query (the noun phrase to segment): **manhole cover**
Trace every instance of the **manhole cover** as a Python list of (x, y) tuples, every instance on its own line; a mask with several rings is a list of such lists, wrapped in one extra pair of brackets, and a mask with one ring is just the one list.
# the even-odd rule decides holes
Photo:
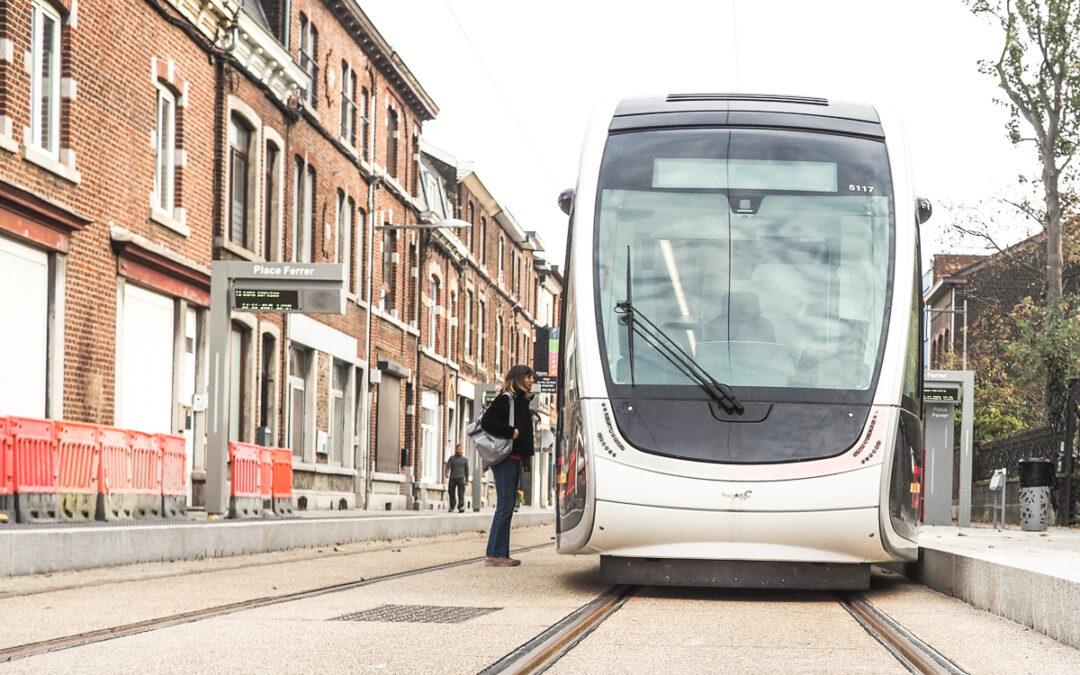
[(378, 607), (337, 617), (331, 620), (340, 621), (406, 622), (427, 623), (459, 623), (497, 611), (502, 608), (407, 605), (384, 605)]

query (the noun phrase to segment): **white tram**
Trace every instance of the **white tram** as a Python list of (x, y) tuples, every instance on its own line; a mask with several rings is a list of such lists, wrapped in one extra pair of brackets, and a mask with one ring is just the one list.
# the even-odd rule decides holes
[(900, 123), (887, 110), (814, 98), (727, 94), (689, 94), (624, 100), (596, 117), (585, 139), (577, 188), (559, 197), (570, 218), (560, 371), (560, 427), (558, 439), (558, 551), (573, 554), (600, 554), (604, 578), (624, 583), (807, 588), (862, 588), (868, 585), (870, 563), (916, 559), (922, 436), (919, 224), (930, 217), (930, 204), (914, 195)]

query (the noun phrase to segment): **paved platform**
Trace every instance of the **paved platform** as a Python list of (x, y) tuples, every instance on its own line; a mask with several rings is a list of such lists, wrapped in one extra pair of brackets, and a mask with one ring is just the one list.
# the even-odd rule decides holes
[(1042, 533), (984, 527), (963, 528), (940, 526), (924, 526), (920, 532), (920, 556), (917, 579), (932, 589), (961, 599), (971, 604), (1032, 628), (1056, 640), (1080, 649), (1080, 529), (1052, 528)]
[[(453, 513), (442, 511), (407, 512), (342, 511), (332, 512), (306, 512), (289, 518), (258, 520), (212, 520), (200, 519), (114, 523), (92, 523), (34, 526), (0, 525), (0, 577), (87, 569), (141, 563), (211, 558), (330, 546), (369, 541), (382, 541), (468, 532), (487, 531), (494, 511), (488, 508), (479, 512)], [(553, 510), (522, 508), (513, 518), (514, 527), (554, 526), (555, 517)]]

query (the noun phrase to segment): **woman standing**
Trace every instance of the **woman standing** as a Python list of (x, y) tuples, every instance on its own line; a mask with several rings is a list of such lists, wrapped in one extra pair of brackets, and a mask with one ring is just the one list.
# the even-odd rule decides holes
[[(521, 561), (509, 558), (509, 538), (516, 494), (523, 462), (528, 461), (534, 453), (533, 442), (534, 437), (532, 415), (529, 407), (530, 393), (534, 383), (534, 371), (526, 365), (515, 365), (509, 369), (495, 399), (488, 408), (481, 419), (481, 427), (487, 432), (495, 436), (513, 439), (511, 454), (505, 459), (491, 467), (494, 477), (497, 498), (495, 511), (488, 541), (485, 564), (495, 566), (517, 566)], [(510, 421), (511, 404), (514, 412), (512, 427)]]

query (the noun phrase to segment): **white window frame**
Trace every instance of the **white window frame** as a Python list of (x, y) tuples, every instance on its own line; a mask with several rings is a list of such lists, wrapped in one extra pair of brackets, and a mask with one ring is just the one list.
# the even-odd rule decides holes
[(421, 453), (423, 465), (422, 469), (423, 473), (422, 478), (424, 483), (433, 484), (438, 483), (442, 472), (440, 431), (441, 419), (440, 411), (442, 402), (438, 393), (424, 388), (421, 395)]
[[(159, 82), (156, 87), (157, 99), (155, 146), (155, 167), (154, 200), (153, 209), (171, 218), (175, 207), (175, 140), (176, 118), (176, 96), (169, 88)], [(167, 102), (169, 113), (166, 126), (164, 109)]]
[[(31, 84), (30, 89), (31, 129), (30, 142), (34, 149), (58, 161), (60, 157), (61, 78), (62, 20), (61, 15), (51, 7), (42, 2), (33, 2), (32, 7), (31, 32)], [(53, 76), (50, 83), (49, 138), (43, 139), (40, 121), (42, 112), (40, 91), (42, 86), (41, 80), (44, 36), (43, 30), (45, 17), (53, 21), (53, 40), (54, 48), (49, 66)]]
[(428, 310), (429, 322), (428, 329), (429, 335), (428, 346), (433, 352), (437, 353), (438, 305), (440, 289), (441, 291), (439, 280), (435, 275), (431, 275), (429, 279), (429, 312)]

